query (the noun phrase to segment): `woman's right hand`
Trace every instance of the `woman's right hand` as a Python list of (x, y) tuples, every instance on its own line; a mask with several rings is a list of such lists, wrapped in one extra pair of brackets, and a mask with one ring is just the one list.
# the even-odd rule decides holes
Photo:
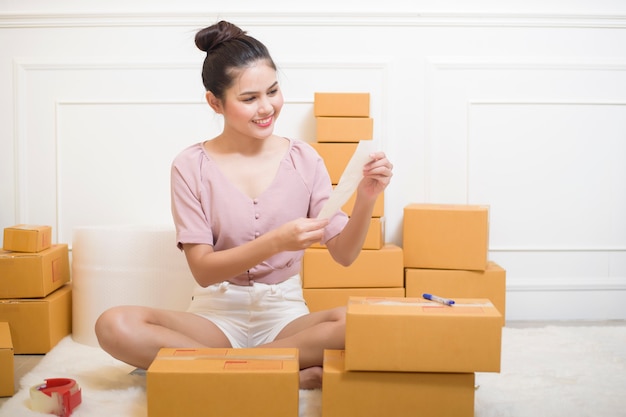
[(284, 224), (275, 230), (277, 234), (278, 244), (283, 251), (295, 251), (305, 249), (313, 244), (321, 241), (324, 229), (328, 224), (328, 219), (299, 218)]

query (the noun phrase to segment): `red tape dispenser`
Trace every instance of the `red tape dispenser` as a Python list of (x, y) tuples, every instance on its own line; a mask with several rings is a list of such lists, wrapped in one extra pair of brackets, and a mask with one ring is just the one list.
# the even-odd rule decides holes
[(36, 385), (30, 388), (31, 404), (31, 408), (35, 411), (46, 413), (50, 413), (62, 417), (69, 417), (73, 410), (82, 402), (81, 390), (75, 380), (67, 378), (53, 378), (46, 379), (44, 384)]

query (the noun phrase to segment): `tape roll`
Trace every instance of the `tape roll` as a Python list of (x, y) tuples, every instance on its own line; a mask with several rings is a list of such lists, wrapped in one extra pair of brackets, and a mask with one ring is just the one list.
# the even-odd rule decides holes
[(41, 412), (51, 414), (62, 417), (69, 417), (74, 409), (80, 404), (82, 400), (81, 389), (75, 380), (67, 378), (53, 378), (46, 379), (44, 384), (38, 384), (30, 388), (31, 406), (33, 411)]

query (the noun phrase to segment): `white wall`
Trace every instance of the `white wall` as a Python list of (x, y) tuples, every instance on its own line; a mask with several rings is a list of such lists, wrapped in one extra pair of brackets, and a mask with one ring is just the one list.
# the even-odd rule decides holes
[(276, 133), (312, 141), (316, 130), (311, 106), (314, 91), (370, 91), (376, 139), (395, 164), (395, 176), (386, 193), (387, 241), (402, 245), (402, 207), (413, 202), (489, 204), (491, 208), (490, 257), (508, 271), (508, 319), (626, 319), (626, 179), (626, 3), (617, 0), (532, 2), (448, 1), (363, 1), (359, 2), (319, 1), (304, 5), (289, 1), (259, 2), (142, 1), (132, 0), (100, 2), (32, 0), (28, 2), (0, 1), (0, 228), (19, 223), (52, 224), (56, 241), (71, 243), (72, 228), (77, 225), (134, 223), (171, 224), (169, 208), (169, 164), (179, 149), (217, 133), (221, 124), (204, 103), (200, 72), (203, 56), (192, 43), (196, 30), (223, 18), (235, 22), (267, 44), (281, 70), (281, 83), (287, 101)]

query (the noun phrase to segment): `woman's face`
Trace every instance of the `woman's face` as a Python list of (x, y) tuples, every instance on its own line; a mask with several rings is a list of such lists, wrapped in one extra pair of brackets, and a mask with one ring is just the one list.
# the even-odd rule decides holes
[(254, 64), (240, 71), (232, 86), (226, 91), (222, 105), (222, 113), (224, 117), (224, 132), (233, 131), (241, 135), (260, 139), (269, 137), (273, 134), (275, 122), (281, 111), (284, 101), (277, 79), (275, 70), (264, 61), (258, 61)]

